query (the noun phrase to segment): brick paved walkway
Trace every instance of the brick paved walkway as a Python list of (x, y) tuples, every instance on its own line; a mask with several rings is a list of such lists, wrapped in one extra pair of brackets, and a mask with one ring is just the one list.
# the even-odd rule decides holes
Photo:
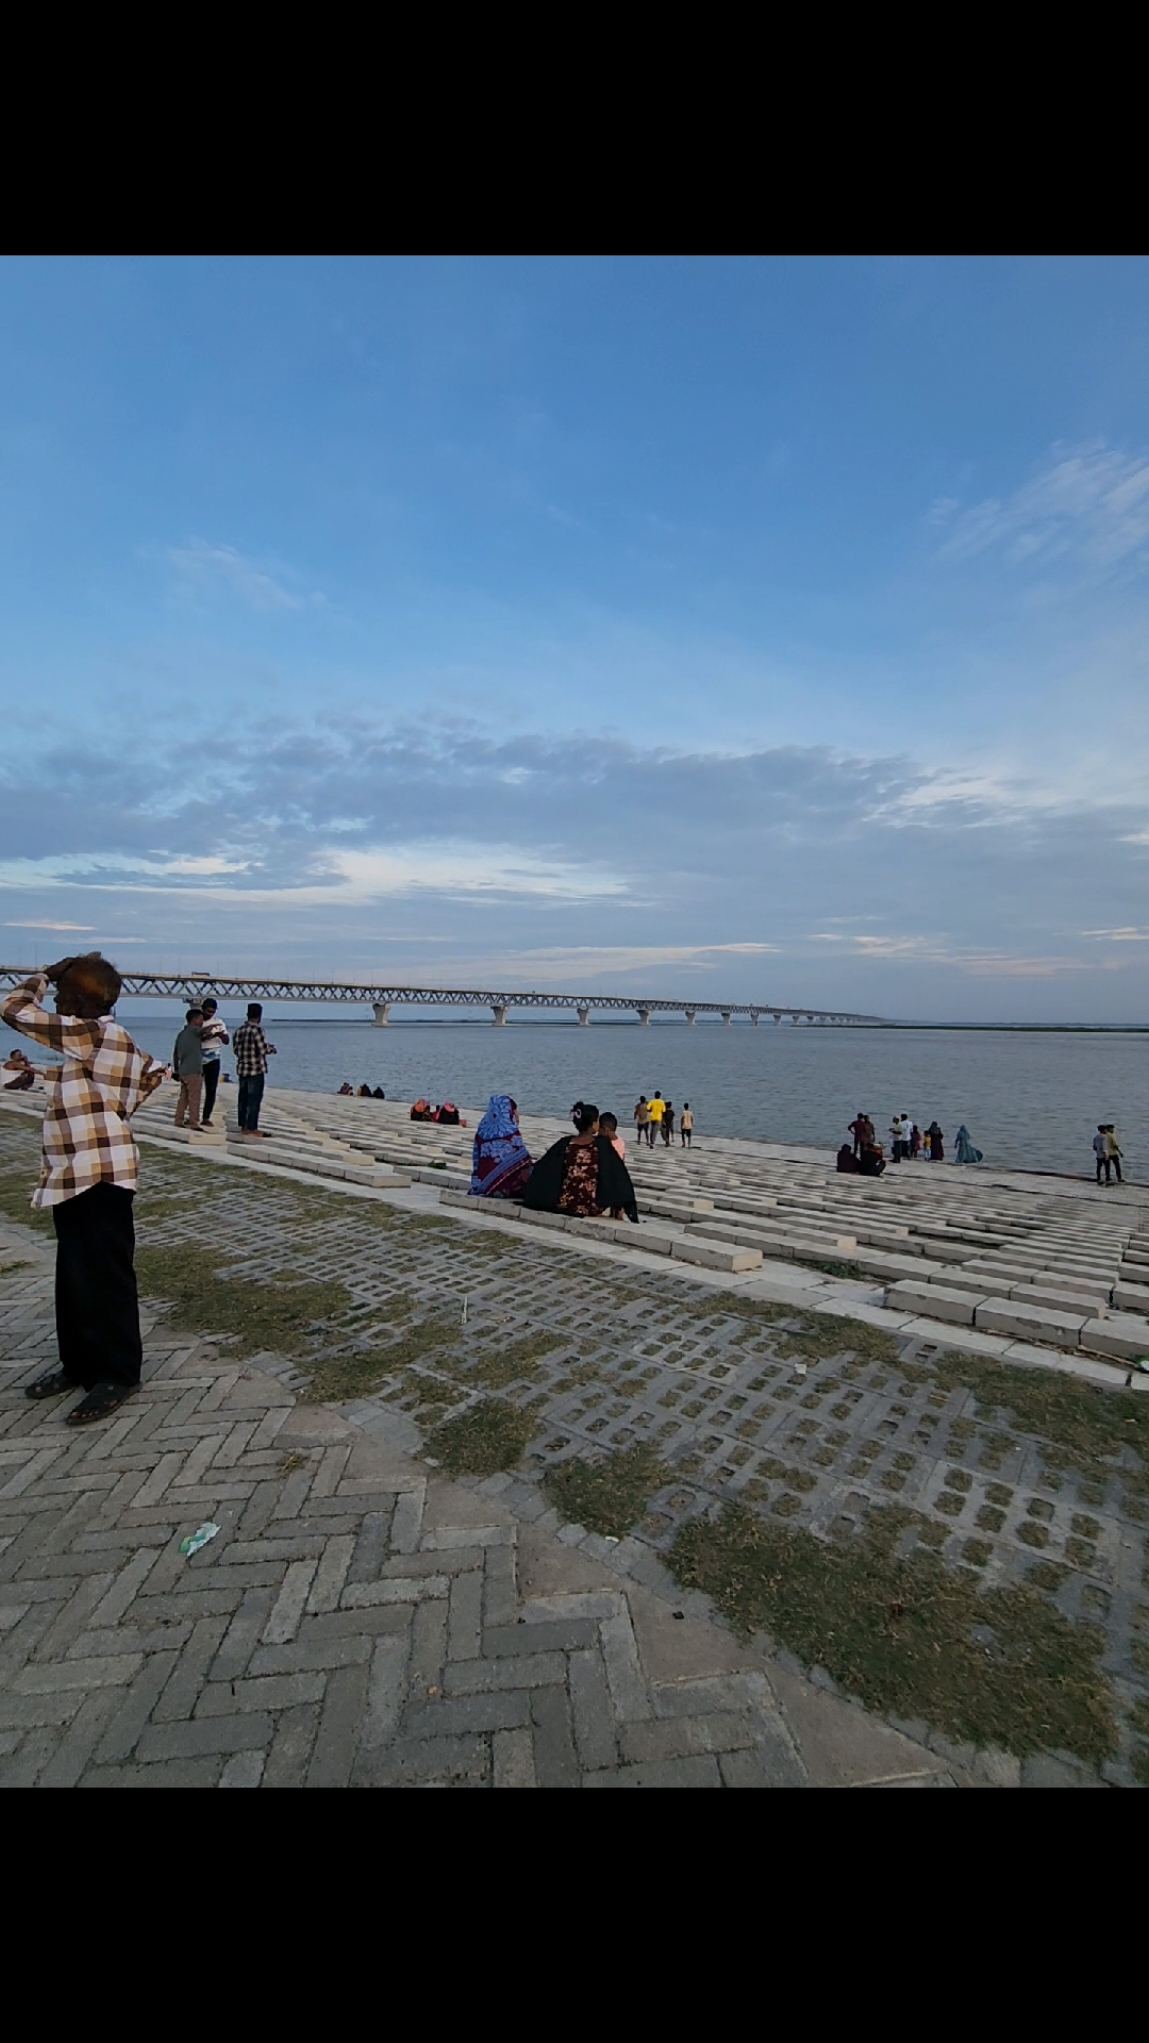
[[(5, 1785), (368, 1786), (374, 1785), (603, 1786), (953, 1785), (968, 1778), (961, 1768), (749, 1651), (716, 1626), (680, 1616), (639, 1584), (624, 1585), (544, 1527), (521, 1525), (499, 1501), (437, 1478), (326, 1407), (302, 1407), (274, 1373), (228, 1361), (215, 1343), (149, 1330), (145, 1388), (109, 1425), (76, 1434), (61, 1423), (68, 1403), (29, 1404), (20, 1386), (53, 1358), (50, 1245), (8, 1224), (0, 1229), (0, 1782)], [(190, 1560), (179, 1554), (179, 1540), (206, 1519), (221, 1533)]]

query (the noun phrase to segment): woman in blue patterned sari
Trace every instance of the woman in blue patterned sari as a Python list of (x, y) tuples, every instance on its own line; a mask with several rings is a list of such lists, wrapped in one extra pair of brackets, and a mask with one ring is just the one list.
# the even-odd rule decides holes
[(473, 1146), (473, 1171), (470, 1189), (471, 1195), (504, 1198), (519, 1198), (531, 1173), (532, 1161), (518, 1127), (518, 1111), (515, 1101), (506, 1095), (494, 1095), (489, 1098), (488, 1108), (477, 1129)]

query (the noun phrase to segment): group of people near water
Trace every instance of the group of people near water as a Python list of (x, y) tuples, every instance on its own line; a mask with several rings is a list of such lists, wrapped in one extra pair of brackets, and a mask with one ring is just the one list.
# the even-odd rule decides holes
[[(885, 1171), (887, 1160), (870, 1114), (859, 1109), (847, 1130), (853, 1142), (844, 1142), (836, 1155), (838, 1172), (879, 1176)], [(924, 1152), (932, 1162), (945, 1161), (945, 1135), (935, 1117), (924, 1131), (907, 1112), (894, 1114), (889, 1130), (891, 1159), (895, 1163), (920, 1160)], [(982, 1161), (983, 1153), (974, 1146), (964, 1122), (957, 1131), (955, 1153), (958, 1164), (976, 1164)]]
[[(660, 1091), (655, 1091), (651, 1098), (641, 1095), (633, 1110), (637, 1144), (654, 1148), (656, 1137), (660, 1132), (664, 1146), (672, 1146), (675, 1124), (675, 1111), (672, 1101), (663, 1098)], [(678, 1117), (681, 1147), (692, 1147), (693, 1113), (687, 1100)]]
[(563, 1136), (540, 1157), (533, 1160), (521, 1133), (517, 1103), (509, 1095), (492, 1095), (474, 1138), (471, 1196), (520, 1201), (526, 1208), (588, 1218), (609, 1216), (638, 1222), (637, 1198), (624, 1159), (625, 1146), (618, 1134), (617, 1117), (581, 1100), (572, 1107), (573, 1136)]

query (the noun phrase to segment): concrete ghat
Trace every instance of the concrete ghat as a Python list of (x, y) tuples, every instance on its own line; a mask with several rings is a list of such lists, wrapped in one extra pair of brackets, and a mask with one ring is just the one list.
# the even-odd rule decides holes
[[(1130, 1376), (1129, 1361), (1149, 1349), (1149, 1318), (1122, 1308), (1132, 1273), (1149, 1278), (1149, 1188), (1130, 1186), (1105, 1191), (1083, 1181), (917, 1164), (892, 1168), (878, 1181), (837, 1176), (828, 1152), (701, 1135), (694, 1150), (627, 1148), (644, 1223), (573, 1222), (484, 1205), (464, 1198), (477, 1110), (464, 1108), (468, 1129), (410, 1123), (406, 1104), (273, 1089), (266, 1094), (262, 1120), (269, 1142), (195, 1141), (172, 1127), (174, 1088), (167, 1088), (135, 1117), (141, 1142), (189, 1149), (207, 1164), (329, 1185), (330, 1190), (423, 1213), (445, 1205), (461, 1224), (513, 1233), (602, 1261), (649, 1268), (654, 1257), (667, 1279), (857, 1319), (1020, 1364), (1067, 1370), (1090, 1381), (1149, 1389), (1149, 1377)], [(570, 1129), (564, 1120), (523, 1115), (523, 1133), (535, 1155)], [(5, 1110), (40, 1118), (34, 1100), (0, 1099)], [(216, 1113), (234, 1110), (225, 1088)]]

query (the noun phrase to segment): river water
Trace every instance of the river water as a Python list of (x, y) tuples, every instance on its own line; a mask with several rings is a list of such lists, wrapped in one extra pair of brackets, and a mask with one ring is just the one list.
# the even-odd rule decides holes
[[(836, 1148), (857, 1108), (869, 1110), (883, 1139), (893, 1112), (907, 1110), (923, 1127), (936, 1116), (945, 1133), (950, 1156), (957, 1127), (964, 1120), (988, 1164), (1078, 1173), (1092, 1170), (1090, 1143), (1097, 1121), (1116, 1121), (1130, 1178), (1149, 1179), (1149, 1043), (1139, 1034), (921, 1032), (738, 1024), (595, 1022), (588, 1028), (563, 1020), (509, 1022), (501, 1028), (476, 1020), (401, 1020), (379, 1030), (365, 1020), (308, 1018), (297, 1014), (264, 1021), (276, 1049), (270, 1083), (334, 1093), (343, 1080), (382, 1086), (390, 1098), (451, 1099), (465, 1108), (482, 1107), (491, 1091), (509, 1091), (527, 1111), (564, 1114), (580, 1096), (617, 1113), (625, 1133), (637, 1095), (658, 1089), (678, 1106), (690, 1101), (698, 1131)], [(125, 1002), (122, 1017), (143, 1046), (167, 1060), (177, 1024), (175, 1013), (136, 1019)]]

